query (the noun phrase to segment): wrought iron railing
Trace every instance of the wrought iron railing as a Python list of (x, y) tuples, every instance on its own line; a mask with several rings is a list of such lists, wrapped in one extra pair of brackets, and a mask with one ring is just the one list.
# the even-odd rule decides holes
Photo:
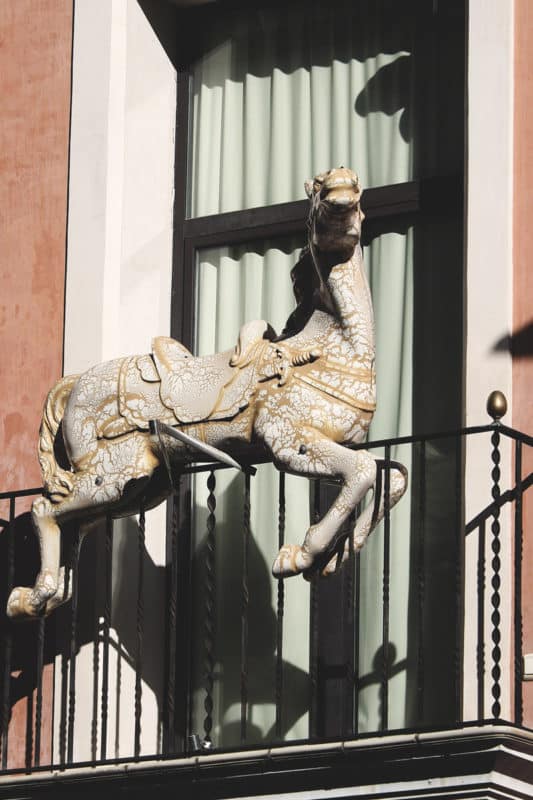
[[(395, 521), (386, 501), (381, 533), (382, 562), (381, 583), (381, 643), (371, 674), (360, 675), (361, 640), (365, 635), (360, 596), (363, 553), (350, 552), (349, 564), (331, 580), (311, 579), (308, 687), (308, 741), (392, 732), (389, 704), (391, 681), (399, 669), (410, 670), (411, 710), (402, 729), (452, 728), (466, 724), (505, 721), (522, 726), (522, 595), (523, 495), (533, 481), (533, 473), (523, 476), (523, 448), (533, 446), (533, 438), (498, 423), (453, 431), (383, 440), (357, 446), (381, 454), (385, 497), (388, 493), (390, 458), (403, 448), (411, 465), (410, 611), (415, 622), (414, 644), (404, 666), (394, 661), (390, 611), (391, 553)], [(181, 479), (169, 507), (165, 565), (157, 569), (147, 553), (144, 509), (136, 521), (137, 557), (131, 577), (135, 598), (126, 611), (130, 633), (125, 638), (114, 622), (113, 570), (120, 555), (114, 549), (115, 523), (110, 519), (88, 540), (80, 561), (81, 536), (79, 530), (70, 531), (71, 601), (46, 619), (21, 626), (2, 617), (0, 633), (0, 701), (1, 771), (65, 769), (82, 762), (93, 764), (150, 758), (176, 758), (200, 749), (208, 751), (219, 745), (213, 735), (217, 646), (216, 621), (217, 593), (215, 550), (217, 543), (216, 474), (222, 465), (209, 464), (191, 468)], [(448, 689), (454, 702), (448, 717), (432, 710), (431, 695), (435, 690), (435, 669), (427, 642), (428, 613), (439, 604), (428, 583), (435, 551), (434, 531), (445, 543), (448, 564), (445, 575), (453, 607), (448, 616), (453, 668)], [(39, 563), (27, 511), (28, 498), (41, 493), (39, 488), (0, 494), (0, 563), (4, 571), (2, 605), (15, 582), (31, 583)], [(259, 743), (249, 733), (250, 647), (249, 610), (250, 598), (249, 551), (252, 533), (250, 522), (252, 473), (246, 472), (242, 500), (241, 576), (233, 591), (240, 593), (239, 712), (239, 749)], [(190, 475), (205, 475), (208, 495), (204, 553), (201, 628), (193, 632), (190, 566)], [(274, 725), (262, 745), (282, 745), (286, 669), (283, 650), (287, 596), (284, 582), (273, 580), (275, 604), (274, 659), (270, 692), (275, 709)], [(490, 439), (490, 493), (484, 508), (465, 522), (464, 487), (466, 443)], [(121, 689), (121, 670), (132, 669), (131, 708), (126, 715), (132, 730), (131, 752), (112, 745), (110, 731), (110, 705), (117, 720)], [(158, 740), (148, 749), (142, 744), (147, 676), (154, 659), (165, 678), (159, 688)], [(201, 731), (194, 725), (190, 708), (192, 691), (190, 647), (194, 636), (200, 636), (204, 711)], [(154, 623), (153, 607), (147, 616), (148, 588), (165, 580), (164, 602), (158, 624), (164, 626), (163, 651), (156, 655), (147, 648), (146, 632)], [(370, 682), (379, 687), (379, 715), (373, 731), (360, 724), (360, 693)], [(279, 473), (278, 508), (272, 510), (280, 547), (284, 544), (288, 497), (285, 474)], [(331, 623), (331, 605), (336, 602), (344, 633), (338, 637), (337, 661), (332, 666), (324, 632)], [(477, 537), (476, 586), (465, 587), (465, 537)], [(432, 498), (437, 485), (445, 486), (444, 502), (452, 504), (439, 530), (430, 519)], [(476, 615), (475, 664), (469, 663), (465, 653), (464, 613)], [(510, 646), (503, 648), (501, 606), (504, 599), (512, 602), (513, 634)], [(514, 562), (511, 586), (502, 581), (502, 536)], [(476, 686), (476, 712), (469, 714), (464, 710), (465, 677)], [(310, 512), (319, 515), (329, 487), (315, 483)], [(511, 488), (501, 491), (502, 446), (514, 475)], [(332, 723), (328, 709), (340, 698), (341, 712)], [(502, 529), (502, 512), (510, 516), (512, 536)], [(78, 758), (77, 737), (86, 739), (85, 758)], [(514, 698), (504, 708), (502, 690)], [(85, 708), (83, 720), (79, 721), (80, 697)], [(510, 676), (505, 669), (508, 660), (513, 662)]]

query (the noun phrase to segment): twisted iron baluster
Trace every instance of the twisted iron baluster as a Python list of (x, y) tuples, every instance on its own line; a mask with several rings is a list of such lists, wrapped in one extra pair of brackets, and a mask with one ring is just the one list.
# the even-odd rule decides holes
[[(319, 680), (318, 671), (318, 634), (319, 612), (319, 599), (318, 576), (316, 570), (312, 574), (310, 581), (310, 662), (309, 670), (310, 686), (310, 738), (316, 737), (318, 733), (318, 684)], [(320, 481), (315, 481), (313, 492), (313, 523), (316, 524), (320, 518)]]
[(417, 604), (418, 632), (417, 637), (418, 641), (417, 660), (417, 694), (418, 698), (417, 709), (418, 722), (422, 723), (424, 719), (424, 692), (425, 688), (424, 679), (425, 666), (423, 633), (424, 625), (425, 581), (425, 525), (426, 503), (426, 452), (425, 441), (421, 441), (419, 452), (419, 495), (418, 528), (417, 569)]
[(64, 766), (66, 759), (67, 723), (68, 682), (68, 654), (66, 650), (61, 654), (61, 677), (60, 700), (59, 740), (59, 755), (60, 765)]
[[(100, 621), (98, 604), (95, 599), (94, 607), (95, 611), (94, 628), (93, 653), (93, 703), (91, 727), (91, 758), (94, 764), (97, 759), (98, 729), (98, 694), (100, 663)], [(95, 564), (95, 597), (97, 599), (100, 586), (98, 564), (99, 550), (97, 541), (97, 550)]]
[(36, 667), (37, 676), (36, 697), (35, 732), (34, 761), (34, 765), (38, 767), (40, 764), (41, 738), (42, 720), (42, 681), (44, 662), (45, 618), (38, 621), (37, 642)]
[(491, 456), (494, 466), (491, 474), (493, 482), (492, 491), (492, 497), (495, 503), (493, 521), (491, 526), (492, 534), (491, 548), (493, 553), (492, 564), (493, 573), (491, 583), (492, 588), (491, 603), (493, 610), (491, 618), (493, 627), (491, 636), (493, 644), (492, 655), (493, 666), (492, 671), (493, 684), (492, 689), (493, 702), (492, 707), (492, 714), (495, 719), (499, 719), (501, 712), (501, 706), (500, 702), (501, 692), (500, 682), (501, 674), (501, 651), (500, 644), (501, 640), (500, 625), (501, 620), (500, 607), (501, 601), (500, 590), (501, 584), (500, 573), (501, 565), (500, 552), (501, 548), (500, 535), (501, 530), (499, 521), (500, 511), (498, 502), (500, 495), (499, 481), (500, 477), (500, 453), (499, 449), (500, 437), (499, 431), (495, 430), (490, 438), (493, 447)]
[(485, 692), (485, 584), (486, 576), (485, 572), (486, 540), (485, 521), (479, 525), (478, 546), (477, 583), (478, 602), (477, 667), (478, 689), (478, 719), (483, 721), (485, 714), (485, 700), (484, 696)]
[(353, 678), (354, 686), (354, 709), (353, 713), (354, 725), (354, 735), (357, 735), (359, 731), (359, 685), (360, 669), (359, 665), (360, 659), (360, 629), (361, 587), (361, 552), (360, 550), (355, 553), (355, 563), (354, 567), (355, 571), (354, 608), (355, 609), (354, 618), (354, 674)]
[[(1, 756), (1, 765), (3, 771), (8, 768), (8, 745), (10, 710), (11, 667), (13, 644), (13, 636), (11, 627), (8, 623), (5, 628), (3, 655), (3, 672), (1, 728), (0, 732), (2, 741)], [(7, 532), (7, 546), (8, 550), (7, 557), (7, 597), (12, 590), (14, 581), (14, 534), (13, 525), (15, 518), (15, 498), (11, 496), (9, 508), (9, 520)]]
[(72, 763), (73, 759), (74, 735), (76, 695), (76, 665), (77, 631), (78, 591), (78, 572), (79, 558), (82, 539), (80, 529), (76, 534), (72, 555), (72, 590), (70, 644), (69, 663), (68, 715), (67, 754), (67, 762)]
[(388, 727), (388, 691), (389, 669), (389, 644), (390, 596), (390, 456), (390, 444), (385, 447), (385, 463), (382, 467), (385, 471), (384, 486), (384, 540), (383, 563), (383, 581), (382, 592), (383, 602), (382, 641), (382, 648), (383, 656), (382, 661), (381, 694), (382, 703), (381, 730), (385, 731)]
[(100, 666), (99, 645), (99, 633), (100, 627), (98, 613), (95, 622), (93, 648), (93, 706), (91, 726), (91, 760), (95, 763), (97, 759), (98, 725), (98, 697), (99, 675)]
[(140, 506), (138, 529), (138, 571), (137, 594), (136, 635), (136, 657), (135, 662), (136, 666), (135, 683), (135, 718), (134, 751), (135, 758), (140, 757), (141, 743), (142, 688), (142, 666), (143, 644), (144, 601), (143, 592), (144, 570), (145, 536), (145, 504), (143, 499)]
[(208, 493), (207, 504), (208, 511), (207, 526), (205, 582), (205, 593), (204, 646), (205, 699), (204, 704), (206, 715), (204, 719), (204, 745), (212, 746), (211, 734), (212, 726), (213, 696), (214, 676), (215, 612), (216, 589), (215, 582), (215, 548), (216, 544), (215, 535), (216, 519), (215, 515), (216, 505), (216, 498), (214, 492), (216, 485), (215, 473), (211, 470), (207, 482)]
[(167, 752), (174, 752), (176, 747), (175, 734), (176, 652), (177, 599), (177, 562), (178, 534), (180, 505), (179, 501), (181, 488), (179, 478), (178, 480), (175, 493), (172, 498), (171, 543), (171, 559), (169, 605), (168, 644), (167, 689), (167, 701), (166, 705), (167, 721)]
[[(277, 629), (276, 652), (276, 675), (275, 698), (276, 709), (275, 728), (275, 734), (277, 739), (281, 739), (282, 735), (282, 712), (283, 690), (283, 629), (284, 607), (285, 594), (284, 593), (284, 581), (280, 578), (277, 582)], [(285, 497), (285, 473), (280, 472), (279, 477), (278, 518), (278, 549), (284, 546), (285, 530), (286, 504)]]
[(101, 705), (101, 752), (100, 757), (102, 761), (106, 761), (107, 741), (108, 700), (109, 682), (109, 652), (111, 617), (112, 589), (112, 562), (113, 540), (113, 519), (108, 515), (106, 519), (105, 546), (105, 596), (103, 616), (103, 631), (102, 635), (103, 641), (102, 670)]
[(521, 726), (523, 719), (523, 699), (522, 695), (523, 663), (522, 659), (523, 639), (522, 598), (522, 567), (523, 545), (522, 514), (522, 491), (521, 487), (522, 473), (522, 442), (515, 441), (515, 481), (516, 491), (515, 514), (515, 560), (514, 569), (515, 573), (514, 620), (515, 627), (514, 646), (515, 711), (515, 723)]
[(31, 771), (33, 748), (33, 707), (34, 703), (33, 690), (29, 689), (26, 698), (26, 719), (25, 750), (25, 769), (26, 773), (30, 773)]
[(241, 679), (240, 683), (241, 699), (241, 743), (245, 744), (247, 733), (248, 689), (248, 621), (249, 601), (248, 572), (248, 562), (250, 531), (250, 475), (248, 472), (245, 476), (245, 490), (243, 512), (243, 541), (242, 564), (242, 589), (241, 612)]
[(455, 510), (455, 542), (456, 546), (455, 561), (456, 601), (455, 607), (456, 619), (456, 632), (454, 650), (455, 696), (455, 712), (456, 724), (460, 725), (463, 720), (463, 708), (464, 640), (464, 616), (465, 610), (464, 595), (464, 533), (462, 517), (462, 505), (461, 501), (463, 488), (462, 471), (462, 449), (460, 445), (460, 441), (456, 439), (455, 444), (455, 495), (456, 499)]
[[(59, 758), (60, 764), (63, 768), (66, 762), (67, 732), (68, 696), (68, 685), (69, 655), (67, 645), (67, 631), (66, 626), (61, 631), (61, 644), (63, 651), (61, 655), (61, 677), (60, 694), (59, 735)], [(71, 568), (72, 564), (72, 551), (68, 562), (65, 566), (65, 597), (71, 593), (72, 572)]]
[[(355, 564), (355, 553), (353, 539), (353, 532), (356, 522), (356, 514), (354, 510), (350, 515), (348, 522), (348, 534), (347, 539), (349, 556), (348, 563), (344, 566), (345, 579), (346, 583), (344, 592), (346, 628), (349, 632), (354, 629), (354, 602), (355, 576), (354, 572)], [(354, 722), (353, 718), (354, 704), (353, 700), (354, 686), (354, 641), (345, 636), (345, 678), (346, 696), (342, 712), (342, 736), (353, 735)], [(345, 543), (341, 542), (340, 556), (342, 557)]]

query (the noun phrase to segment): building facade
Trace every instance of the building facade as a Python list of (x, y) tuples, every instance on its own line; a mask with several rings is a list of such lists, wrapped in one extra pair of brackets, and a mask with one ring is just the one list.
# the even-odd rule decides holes
[[(132, 796), (151, 787), (212, 797), (276, 795), (508, 797), (527, 797), (531, 787), (533, 616), (530, 609), (531, 451), (526, 439), (464, 435), (436, 440), (426, 435), (491, 423), (484, 407), (491, 390), (503, 390), (509, 404), (503, 423), (526, 434), (531, 430), (532, 345), (529, 207), (532, 14), (527, 0), (300, 3), (181, 2), (177, 0), (4, 0), (1, 11), (3, 262), (1, 480), (5, 587), (34, 556), (27, 516), (32, 494), (13, 494), (41, 485), (35, 448), (43, 400), (59, 375), (78, 373), (103, 360), (149, 351), (152, 335), (173, 335), (201, 353), (232, 346), (241, 321), (265, 316), (280, 331), (294, 303), (288, 274), (306, 237), (302, 178), (350, 160), (365, 184), (366, 251), (376, 312), (381, 396), (371, 440), (391, 440), (394, 456), (409, 462), (412, 492), (392, 519), (393, 539), (383, 529), (331, 590), (289, 580), (283, 595), (264, 564), (277, 548), (281, 507), (278, 479), (266, 465), (249, 487), (220, 472), (215, 491), (202, 476), (186, 478), (175, 501), (138, 519), (121, 520), (98, 531), (81, 548), (74, 603), (24, 632), (3, 621), (1, 797), (72, 792), (96, 793), (114, 782)], [(320, 512), (332, 489), (310, 490), (287, 475), (283, 497), (283, 533), (299, 536), (303, 511)], [(243, 497), (251, 501), (242, 545)]]

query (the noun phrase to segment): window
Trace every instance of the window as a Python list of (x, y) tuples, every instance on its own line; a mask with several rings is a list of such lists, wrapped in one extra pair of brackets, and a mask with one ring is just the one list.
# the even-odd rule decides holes
[[(308, 202), (303, 198), (303, 180), (341, 162), (359, 171), (364, 189), (366, 263), (371, 281), (376, 317), (379, 401), (371, 438), (450, 428), (461, 422), (462, 282), (462, 206), (465, 10), (462, 0), (366, 0), (323, 2), (221, 3), (183, 13), (181, 51), (187, 53), (178, 86), (175, 246), (172, 317), (173, 335), (198, 351), (220, 350), (234, 345), (239, 324), (255, 316), (282, 326), (293, 302), (289, 274), (304, 240)], [(313, 604), (315, 616), (311, 621), (301, 612), (309, 607), (308, 586), (302, 581), (287, 581), (285, 662), (293, 705), (284, 738), (340, 734), (339, 711), (348, 702), (335, 679), (335, 659), (354, 647), (346, 620), (339, 622), (338, 646), (326, 641), (328, 624), (339, 615), (341, 584), (334, 581)], [(272, 520), (276, 489), (270, 466), (254, 482), (253, 529), (255, 598), (251, 601), (249, 627), (262, 633), (250, 646), (259, 679), (250, 690), (249, 743), (263, 739), (272, 728), (274, 711), (264, 688), (275, 672), (274, 589), (268, 564), (278, 547)], [(215, 737), (218, 745), (237, 745), (239, 613), (232, 582), (231, 554), (239, 545), (231, 536), (241, 522), (233, 516), (231, 491), (243, 491), (234, 475), (226, 477), (217, 501), (220, 531), (217, 555), (218, 627), (215, 679)], [(395, 642), (393, 699), (389, 713), (389, 728), (415, 718), (410, 670), (416, 649), (408, 623), (413, 591), (408, 552), (416, 546), (419, 512), (406, 497), (396, 512), (403, 535), (392, 546), (391, 614), (397, 635)], [(441, 659), (443, 677), (450, 668), (454, 635), (441, 598), (453, 596), (454, 579), (446, 570), (447, 532), (458, 505), (452, 476), (457, 454), (441, 452), (450, 474), (431, 474), (429, 490), (439, 509), (427, 511), (435, 566), (427, 566), (435, 590), (427, 595), (425, 611), (441, 621), (438, 640), (424, 643), (429, 658)], [(370, 539), (361, 561), (359, 597), (367, 638), (358, 655), (357, 675), (372, 675), (379, 652), (380, 589), (374, 578), (381, 558), (379, 530)], [(359, 730), (378, 730), (380, 725), (379, 681), (367, 679), (349, 713), (356, 716)], [(321, 666), (321, 710), (307, 708), (309, 636), (314, 627)], [(201, 564), (205, 490), (197, 486), (195, 563)], [(428, 698), (425, 712), (446, 720), (449, 704), (444, 676), (441, 696)], [(305, 529), (300, 515), (288, 505), (288, 538), (301, 539)], [(308, 495), (304, 480), (291, 479), (289, 494), (300, 510)], [(201, 731), (201, 695), (192, 707), (188, 730)], [(195, 568), (192, 597), (201, 595)], [(201, 613), (193, 629), (202, 630)]]

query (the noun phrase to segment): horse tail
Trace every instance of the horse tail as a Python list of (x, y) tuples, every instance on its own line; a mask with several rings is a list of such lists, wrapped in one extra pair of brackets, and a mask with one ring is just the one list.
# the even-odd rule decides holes
[(65, 377), (59, 380), (48, 393), (43, 412), (39, 435), (38, 455), (44, 482), (45, 490), (52, 500), (56, 501), (67, 495), (72, 487), (71, 473), (57, 463), (55, 448), (58, 431), (64, 415), (65, 407), (73, 387), (78, 380), (79, 375)]

